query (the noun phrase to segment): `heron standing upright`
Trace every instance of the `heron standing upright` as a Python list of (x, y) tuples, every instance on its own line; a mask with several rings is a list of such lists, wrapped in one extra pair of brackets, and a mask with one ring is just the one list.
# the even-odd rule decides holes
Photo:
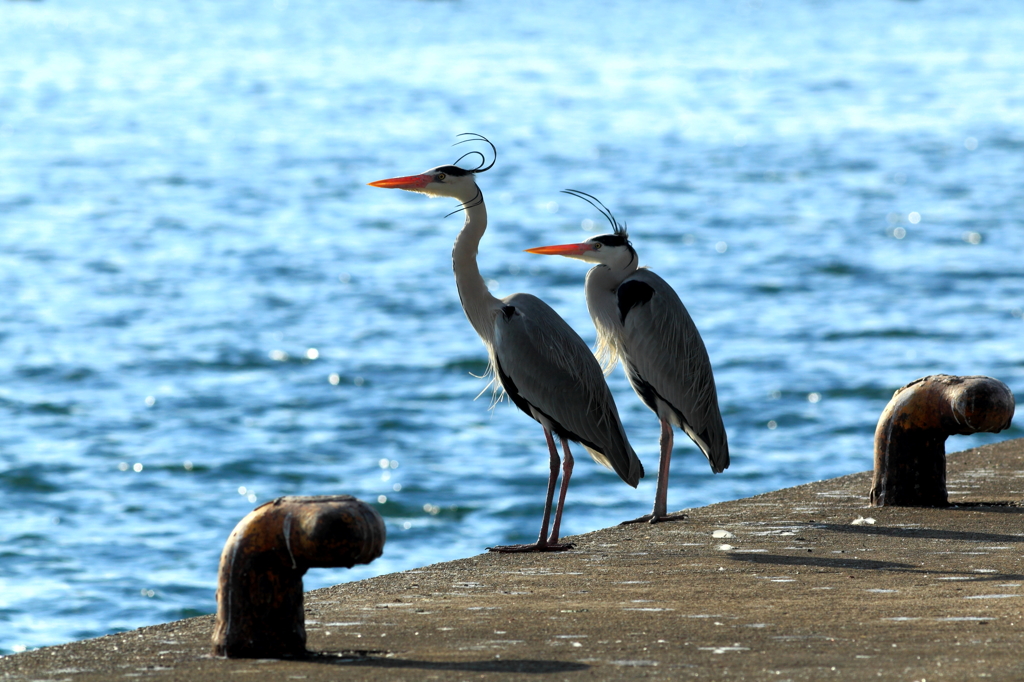
[[(457, 287), (464, 312), (488, 350), (490, 372), (515, 405), (542, 425), (550, 454), (550, 472), (541, 530), (536, 543), (495, 547), (490, 550), (505, 552), (569, 550), (571, 544), (558, 544), (561, 516), (574, 462), (567, 441), (581, 443), (596, 461), (615, 471), (626, 482), (635, 488), (644, 469), (629, 443), (602, 370), (585, 342), (553, 309), (534, 295), (519, 293), (500, 299), (490, 294), (477, 266), (478, 246), (487, 226), (487, 213), (482, 193), (476, 182), (476, 175), (490, 169), (496, 159), (496, 148), (484, 137), (466, 133), (467, 141), (482, 141), (490, 146), (494, 157), (488, 165), (482, 152), (469, 152), (454, 163), (474, 154), (480, 156), (480, 164), (472, 170), (453, 165), (435, 167), (420, 174), (371, 182), (372, 186), (419, 192), (430, 196), (455, 198), (466, 215), (464, 225), (455, 242), (452, 257)], [(550, 535), (547, 531), (555, 487), (559, 471), (559, 458), (552, 434), (559, 436), (563, 450), (562, 481)]]
[(630, 242), (627, 230), (600, 201), (588, 194), (575, 190), (564, 190), (568, 194), (587, 200), (611, 222), (613, 233), (594, 237), (581, 243), (541, 247), (526, 250), (532, 253), (564, 256), (598, 264), (587, 273), (585, 287), (588, 308), (598, 333), (598, 353), (609, 373), (620, 359), (630, 383), (640, 398), (659, 418), (661, 425), (659, 472), (653, 513), (635, 520), (655, 522), (675, 519), (667, 515), (667, 489), (673, 444), (673, 426), (681, 428), (706, 456), (714, 473), (720, 473), (730, 465), (727, 437), (720, 411), (711, 363), (701, 336), (680, 298), (668, 283), (648, 268), (638, 268), (638, 257)]

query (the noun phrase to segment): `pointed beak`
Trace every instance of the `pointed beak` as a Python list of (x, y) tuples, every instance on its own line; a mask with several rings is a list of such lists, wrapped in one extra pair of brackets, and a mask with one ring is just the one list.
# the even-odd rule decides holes
[(368, 183), (369, 186), (385, 188), (395, 188), (415, 191), (420, 190), (427, 186), (434, 178), (428, 174), (422, 174), (420, 175), (406, 176), (380, 180)]
[(545, 255), (559, 255), (569, 257), (579, 257), (594, 250), (592, 244), (582, 243), (570, 244), (546, 246), (528, 249), (525, 250), (526, 252)]

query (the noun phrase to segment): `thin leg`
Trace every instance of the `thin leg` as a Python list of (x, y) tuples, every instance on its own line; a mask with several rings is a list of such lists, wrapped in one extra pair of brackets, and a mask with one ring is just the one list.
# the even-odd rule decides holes
[[(538, 540), (535, 544), (498, 546), (486, 548), (490, 551), (506, 553), (542, 551), (563, 551), (572, 548), (572, 545), (561, 545), (549, 543), (547, 539), (547, 534), (555, 488), (559, 470), (559, 459), (553, 438), (548, 429), (544, 428), (545, 435), (549, 450), (550, 461), (550, 471), (543, 517), (542, 525)], [(556, 514), (555, 531), (560, 520), (561, 500)]]
[(550, 537), (548, 539), (548, 545), (557, 545), (559, 536), (560, 523), (569, 482), (573, 471), (574, 461), (566, 439), (560, 438), (564, 455), (562, 463), (562, 480), (552, 528)]
[(667, 492), (671, 459), (674, 442), (674, 435), (672, 426), (667, 420), (661, 419), (661, 426), (659, 472), (655, 500), (650, 523), (656, 523), (667, 519)]
[(553, 439), (552, 435), (548, 429), (544, 427), (544, 432), (549, 451), (549, 479), (547, 487), (545, 503), (543, 515), (542, 526), (538, 537), (537, 544), (538, 548), (543, 548), (547, 542), (547, 534), (555, 488), (559, 470), (559, 459), (556, 446)]
[(643, 522), (656, 523), (667, 521), (681, 520), (686, 518), (684, 514), (672, 516), (667, 515), (667, 492), (671, 457), (674, 443), (674, 435), (672, 426), (667, 420), (661, 419), (661, 426), (659, 470), (654, 507), (652, 513), (629, 521), (624, 522), (620, 525)]

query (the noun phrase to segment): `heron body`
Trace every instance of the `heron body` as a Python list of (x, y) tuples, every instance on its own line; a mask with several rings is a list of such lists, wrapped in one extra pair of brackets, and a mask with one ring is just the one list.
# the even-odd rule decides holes
[[(568, 549), (570, 545), (558, 543), (561, 515), (573, 465), (568, 441), (581, 443), (596, 461), (612, 469), (627, 483), (635, 488), (644, 469), (629, 443), (601, 367), (582, 338), (547, 304), (531, 294), (518, 293), (500, 299), (490, 294), (476, 264), (478, 248), (487, 226), (487, 211), (481, 191), (476, 182), (476, 174), (491, 167), (468, 170), (450, 165), (433, 168), (422, 174), (379, 181), (369, 184), (456, 199), (465, 213), (465, 223), (454, 244), (452, 258), (456, 283), (464, 312), (485, 345), (494, 377), (515, 405), (542, 425), (549, 450), (550, 472), (542, 526), (537, 543), (491, 548), (496, 551), (547, 551)], [(560, 462), (553, 435), (560, 439), (565, 459), (561, 460), (562, 482), (549, 536), (548, 526)]]
[[(658, 417), (661, 423), (661, 451), (657, 490), (652, 514), (637, 520), (667, 521), (667, 484), (673, 444), (673, 426), (682, 429), (706, 456), (714, 473), (720, 473), (729, 466), (728, 442), (719, 407), (712, 367), (706, 348), (694, 322), (677, 294), (667, 282), (651, 270), (639, 267), (638, 257), (623, 226), (601, 205), (616, 232), (579, 243), (529, 249), (533, 253), (560, 255), (597, 264), (587, 273), (585, 288), (587, 304), (598, 334), (598, 353), (608, 370), (621, 360), (628, 379), (638, 396)], [(568, 191), (575, 196), (584, 194)]]

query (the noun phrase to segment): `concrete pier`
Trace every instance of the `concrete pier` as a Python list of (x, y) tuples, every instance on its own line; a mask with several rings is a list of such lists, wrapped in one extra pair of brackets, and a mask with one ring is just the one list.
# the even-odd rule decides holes
[(571, 538), (577, 549), (563, 553), (479, 556), (310, 592), (306, 596), (308, 647), (321, 654), (305, 660), (228, 660), (209, 656), (212, 615), (0, 658), (0, 676), (5, 680), (520, 680), (692, 679), (711, 680), (1024, 680), (1024, 438), (949, 455), (949, 508), (867, 507), (870, 471), (689, 511), (686, 521), (610, 528)]

